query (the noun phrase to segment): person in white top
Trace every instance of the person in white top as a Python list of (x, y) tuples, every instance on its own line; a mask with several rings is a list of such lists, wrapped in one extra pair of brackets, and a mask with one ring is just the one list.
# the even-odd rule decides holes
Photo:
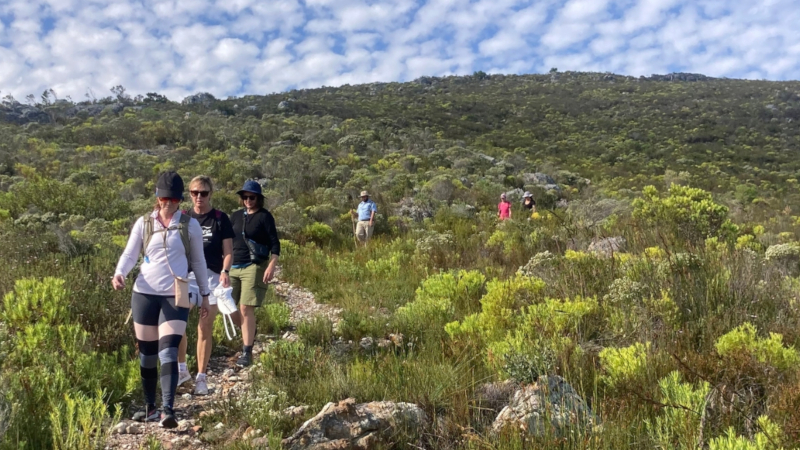
[[(174, 428), (178, 426), (173, 407), (178, 378), (177, 352), (179, 344), (185, 332), (189, 309), (178, 307), (175, 302), (174, 276), (187, 278), (190, 267), (195, 272), (201, 296), (206, 303), (209, 290), (203, 246), (202, 230), (197, 220), (185, 217), (177, 210), (183, 197), (184, 183), (176, 172), (164, 172), (159, 175), (156, 186), (157, 203), (153, 212), (138, 219), (134, 225), (124, 251), (117, 265), (111, 286), (118, 290), (125, 288), (125, 277), (135, 266), (141, 253), (143, 257), (139, 273), (134, 284), (131, 303), (134, 326), (140, 357), (140, 370), (146, 404), (144, 410), (136, 413), (132, 419), (140, 421), (158, 421), (159, 417), (155, 403), (156, 386), (159, 381), (157, 363), (161, 362), (162, 413), (160, 417), (161, 427)], [(151, 231), (150, 236), (145, 235), (147, 230)], [(189, 248), (183, 244), (187, 239)]]

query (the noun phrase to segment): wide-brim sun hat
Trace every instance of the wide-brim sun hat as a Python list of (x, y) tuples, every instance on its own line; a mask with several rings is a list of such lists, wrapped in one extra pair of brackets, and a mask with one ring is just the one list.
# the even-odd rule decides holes
[(533, 195), (529, 192), (527, 191), (523, 194), (523, 198), (531, 198), (532, 196)]
[(368, 197), (369, 195), (368, 191), (364, 190), (366, 191), (361, 191), (360, 196), (363, 197)]
[(181, 177), (175, 171), (167, 171), (159, 174), (156, 184), (155, 197), (162, 198), (184, 199), (184, 183)]
[(253, 193), (261, 197), (263, 197), (262, 189), (260, 184), (254, 180), (247, 180), (239, 191), (237, 191), (237, 195), (241, 195), (245, 192)]

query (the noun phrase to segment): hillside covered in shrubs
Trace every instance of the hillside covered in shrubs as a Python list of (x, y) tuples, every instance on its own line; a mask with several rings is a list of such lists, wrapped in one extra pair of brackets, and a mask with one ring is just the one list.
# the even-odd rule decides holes
[[(323, 317), (298, 324), (299, 341), (278, 340), (261, 359), (249, 398), (222, 405), (213, 421), (262, 429), (274, 444), (293, 433), (299, 422), (266, 413), (295, 405), (310, 405), (306, 420), (327, 403), (352, 397), (361, 402), (388, 400), (418, 404), (435, 422), (413, 443), (428, 448), (786, 449), (800, 447), (800, 191), (800, 83), (716, 79), (687, 74), (633, 78), (610, 74), (555, 72), (545, 75), (444, 77), (221, 99), (202, 93), (175, 103), (155, 93), (132, 98), (117, 86), (110, 97), (75, 104), (49, 93), (24, 105), (6, 96), (0, 110), (0, 299), (0, 448), (94, 448), (102, 443), (111, 417), (125, 415), (141, 395), (130, 323), (125, 325), (131, 292), (113, 292), (109, 281), (133, 220), (152, 208), (156, 173), (175, 169), (187, 180), (202, 173), (216, 180), (215, 206), (229, 213), (239, 207), (234, 193), (247, 178), (260, 180), (283, 242), (282, 277), (312, 291), (318, 300), (344, 309), (338, 327)], [(596, 418), (591, 425), (533, 433), (494, 429), (499, 382), (532, 383), (543, 375), (561, 375), (585, 400)], [(349, 211), (366, 188), (379, 207), (374, 239), (367, 248), (355, 248)], [(259, 331), (280, 335), (288, 325), (278, 297), (259, 315)], [(513, 202), (513, 220), (497, 221), (497, 201), (502, 192)], [(401, 346), (372, 348), (357, 343), (402, 335)], [(521, 213), (522, 192), (531, 191), (539, 209), (532, 217)], [(246, 443), (208, 440), (219, 448), (249, 448)]]

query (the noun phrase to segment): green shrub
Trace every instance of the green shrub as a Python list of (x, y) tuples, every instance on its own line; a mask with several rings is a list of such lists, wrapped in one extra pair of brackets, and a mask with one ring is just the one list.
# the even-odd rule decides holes
[(669, 449), (692, 450), (698, 448), (701, 430), (700, 424), (705, 413), (708, 392), (710, 388), (708, 383), (703, 381), (696, 387), (688, 383), (681, 382), (681, 376), (679, 372), (675, 371), (659, 381), (659, 386), (661, 394), (658, 400), (664, 405), (659, 416), (653, 421), (646, 421), (648, 433), (656, 445), (660, 448)]
[(573, 299), (554, 299), (546, 298), (543, 302), (524, 307), (502, 338), (488, 341), (487, 348), (487, 365), (502, 374), (512, 375), (504, 371), (509, 367), (514, 368), (514, 360), (519, 367), (521, 360), (541, 374), (547, 373), (554, 369), (558, 360), (571, 354), (575, 358), (583, 352), (576, 344), (581, 340), (581, 331), (585, 326), (586, 319), (598, 309), (597, 299), (577, 297)]
[(719, 235), (730, 236), (735, 233), (736, 227), (728, 219), (728, 208), (714, 202), (710, 193), (701, 189), (672, 184), (666, 197), (661, 197), (654, 186), (646, 186), (642, 192), (642, 197), (633, 201), (633, 216), (644, 220), (648, 223), (671, 227), (674, 234), (695, 243), (701, 242), (706, 238)]
[(21, 444), (25, 443), (33, 448), (88, 448), (102, 440), (100, 427), (107, 418), (106, 404), (116, 404), (128, 398), (139, 385), (139, 373), (138, 362), (132, 358), (129, 349), (125, 347), (109, 354), (96, 351), (90, 336), (79, 323), (73, 323), (66, 309), (71, 296), (62, 279), (46, 278), (41, 281), (29, 279), (17, 280), (14, 291), (5, 295), (3, 301), (2, 320), (11, 325), (4, 348), (9, 348), (8, 356), (2, 361), (1, 377), (8, 386), (8, 399), (15, 407), (9, 433)]
[(603, 349), (599, 355), (605, 374), (600, 378), (608, 385), (614, 387), (623, 387), (632, 383), (642, 380), (646, 374), (648, 360), (647, 355), (650, 348), (650, 342), (643, 344), (637, 342), (631, 346), (623, 348), (617, 348), (611, 347)]
[(1, 319), (11, 331), (19, 331), (30, 325), (39, 324), (46, 326), (53, 326), (70, 321), (67, 306), (68, 293), (64, 286), (64, 280), (48, 277), (41, 281), (30, 279), (16, 280), (13, 292), (8, 293), (4, 299)]
[(513, 349), (501, 356), (503, 364), (501, 372), (505, 374), (512, 380), (518, 383), (527, 384), (536, 382), (540, 376), (551, 373), (556, 364), (556, 356), (554, 350), (544, 345), (526, 347), (524, 350)]
[(769, 365), (779, 370), (788, 370), (797, 368), (800, 363), (800, 356), (794, 346), (784, 347), (782, 334), (770, 333), (768, 338), (758, 338), (755, 326), (747, 322), (717, 339), (715, 346), (717, 352), (724, 357), (736, 356), (747, 354), (761, 362)]
[(304, 343), (309, 346), (320, 346), (324, 347), (330, 344), (333, 339), (333, 323), (327, 317), (321, 316), (316, 316), (311, 319), (300, 322), (297, 327), (297, 333)]
[(301, 342), (295, 342), (280, 340), (269, 348), (269, 351), (262, 354), (261, 359), (264, 368), (275, 377), (289, 379), (304, 379), (309, 378), (316, 374), (315, 370), (318, 353), (318, 349), (307, 346)]
[(755, 434), (752, 439), (737, 435), (733, 427), (729, 428), (724, 435), (710, 440), (708, 445), (709, 450), (782, 450), (784, 438), (783, 433), (778, 425), (770, 421), (767, 416), (760, 416), (757, 421), (760, 431)]
[(358, 341), (364, 337), (368, 336), (372, 337), (385, 335), (386, 329), (386, 325), (385, 320), (372, 314), (365, 310), (356, 310), (348, 309), (343, 312), (341, 316), (342, 318), (339, 324), (339, 333), (343, 339), (347, 340)]
[(461, 271), (433, 275), (425, 280), (417, 290), (414, 301), (408, 303), (397, 310), (395, 318), (400, 327), (410, 333), (416, 335), (433, 333), (437, 335), (442, 332), (446, 323), (463, 315), (475, 311), (485, 283), (485, 277), (477, 271)]
[(502, 339), (508, 329), (512, 328), (519, 316), (518, 315), (521, 310), (535, 301), (545, 286), (540, 279), (518, 275), (508, 280), (492, 280), (486, 284), (486, 293), (481, 299), (481, 312), (467, 316), (461, 321), (452, 322), (447, 324), (445, 329), (452, 338), (457, 339), (463, 335), (474, 335), (488, 342)]
[(765, 259), (772, 261), (780, 261), (791, 260), (797, 262), (800, 258), (800, 243), (794, 242), (787, 243), (772, 245), (768, 247), (765, 253)]
[[(98, 391), (92, 396), (88, 396), (79, 392), (75, 394), (65, 393), (63, 406), (52, 409), (50, 415), (53, 445), (54, 450), (92, 450), (100, 448), (105, 444), (111, 429), (107, 426), (108, 411), (103, 400), (106, 396), (104, 392)], [(122, 410), (118, 409), (109, 422), (117, 423)]]
[(263, 311), (259, 311), (258, 318), (259, 327), (263, 327), (263, 331), (268, 334), (278, 334), (289, 325), (291, 309), (283, 303), (269, 303), (259, 308)]
[(329, 244), (334, 237), (334, 233), (331, 227), (323, 223), (315, 222), (304, 227), (300, 234), (303, 239), (313, 242), (320, 246)]
[(543, 268), (554, 267), (557, 263), (557, 257), (547, 250), (536, 254), (532, 257), (530, 259), (526, 265), (519, 268), (518, 273), (527, 276), (537, 276), (537, 273)]
[(410, 255), (404, 252), (394, 251), (383, 257), (376, 259), (371, 259), (365, 263), (365, 267), (373, 277), (394, 278), (398, 277), (402, 268), (407, 267), (409, 262), (408, 260)]

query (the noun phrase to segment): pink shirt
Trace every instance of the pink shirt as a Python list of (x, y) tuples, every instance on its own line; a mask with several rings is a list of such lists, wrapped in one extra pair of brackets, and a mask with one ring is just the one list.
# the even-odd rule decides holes
[(511, 214), (511, 203), (506, 201), (501, 201), (498, 205), (499, 216), (501, 220), (504, 220), (510, 218)]

